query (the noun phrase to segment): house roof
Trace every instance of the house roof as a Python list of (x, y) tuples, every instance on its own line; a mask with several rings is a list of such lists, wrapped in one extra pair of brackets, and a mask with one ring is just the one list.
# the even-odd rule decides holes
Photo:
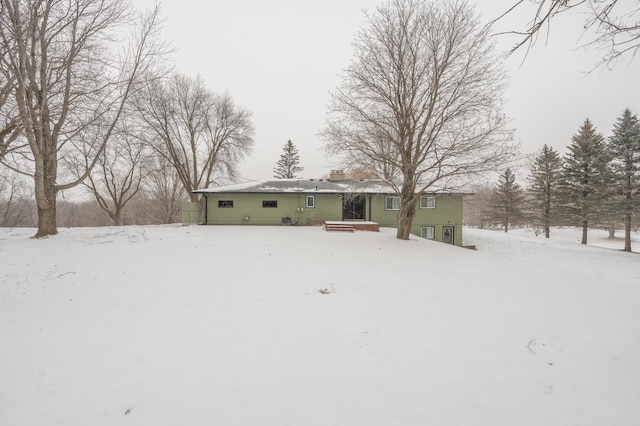
[(192, 192), (205, 194), (208, 193), (341, 193), (392, 194), (396, 192), (390, 184), (382, 180), (374, 179), (348, 179), (340, 180), (318, 179), (279, 179), (277, 180), (272, 180), (250, 181), (242, 183), (196, 190)]

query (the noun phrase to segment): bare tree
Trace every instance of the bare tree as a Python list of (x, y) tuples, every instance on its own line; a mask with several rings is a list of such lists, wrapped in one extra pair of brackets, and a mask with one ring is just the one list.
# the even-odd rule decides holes
[[(370, 153), (356, 152), (358, 151), (351, 152), (350, 159), (345, 161), (344, 165), (348, 170), (359, 169), (369, 170), (374, 177), (392, 181), (396, 180), (401, 176), (401, 172), (398, 166), (402, 160), (400, 154), (392, 140), (389, 138), (389, 134), (378, 129), (373, 128), (368, 138), (367, 142), (372, 148), (371, 152), (375, 152), (376, 161), (372, 161)], [(329, 149), (332, 154), (340, 154), (339, 150), (334, 151)]]
[(83, 183), (95, 199), (100, 208), (109, 215), (115, 226), (123, 225), (123, 212), (126, 205), (140, 190), (143, 174), (144, 154), (145, 148), (138, 138), (134, 137), (129, 129), (121, 129), (113, 135), (113, 140), (102, 153), (96, 166)]
[(151, 223), (160, 223), (165, 224), (178, 222), (181, 210), (181, 203), (186, 200), (186, 195), (177, 170), (169, 162), (165, 157), (157, 154), (148, 158), (146, 167), (147, 173), (143, 182), (143, 193), (146, 200), (145, 204), (147, 215)]
[(16, 173), (6, 169), (0, 176), (0, 227), (33, 226), (33, 206), (32, 195), (28, 190), (25, 184), (23, 177)]
[(455, 189), (472, 176), (502, 167), (513, 152), (501, 107), (502, 94), (505, 86), (505, 76), (487, 29), (483, 29), (476, 14), (466, 1), (430, 2), (415, 0), (391, 0), (367, 16), (367, 25), (355, 37), (355, 58), (345, 71), (341, 86), (333, 93), (326, 127), (322, 134), (327, 141), (326, 150), (333, 155), (342, 155), (351, 165), (356, 158), (359, 166), (368, 165), (391, 183), (401, 198), (397, 235), (398, 239), (408, 239), (415, 212), (417, 196), (428, 190), (432, 192)]
[(640, 11), (640, 2), (636, 0), (579, 0), (575, 1), (563, 0), (519, 0), (514, 3), (499, 17), (494, 22), (527, 7), (533, 7), (532, 18), (525, 29), (506, 32), (520, 37), (510, 52), (512, 53), (523, 48), (528, 51), (535, 43), (538, 37), (544, 28), (549, 28), (553, 19), (558, 15), (573, 9), (583, 11), (585, 18), (583, 25), (585, 32), (592, 31), (594, 35), (591, 40), (587, 41), (585, 47), (604, 48), (605, 52), (598, 66), (610, 65), (625, 54), (634, 57), (640, 48), (640, 22), (638, 18)]
[[(25, 170), (24, 163), (14, 164), (13, 168), (33, 177), (38, 214), (38, 230), (35, 236), (40, 237), (57, 234), (56, 211), (56, 200), (58, 192), (78, 185), (86, 178), (101, 156), (122, 114), (126, 101), (141, 83), (141, 79), (164, 51), (164, 46), (157, 41), (159, 7), (145, 16), (132, 16), (125, 0), (4, 0), (0, 24), (0, 42), (4, 54), (0, 60), (0, 66), (4, 72), (15, 77), (13, 93), (29, 149), (21, 156), (31, 161), (32, 169)], [(65, 183), (58, 181), (68, 176), (60, 160), (79, 156), (89, 158), (87, 171)], [(115, 36), (133, 23), (133, 19), (137, 20), (134, 32), (124, 45)]]
[(208, 187), (218, 179), (235, 179), (237, 163), (252, 150), (254, 129), (251, 120), (251, 113), (244, 109), (236, 106), (228, 94), (216, 95), (207, 89), (202, 79), (198, 78), (194, 79), (179, 74), (173, 76), (166, 82), (158, 82), (137, 99), (136, 103), (146, 124), (149, 144), (174, 167), (185, 190), (192, 201), (197, 201), (197, 195), (192, 193), (195, 189)]
[[(0, 67), (0, 163), (5, 156), (13, 150), (23, 148), (20, 145), (16, 146), (15, 142), (20, 136), (22, 129), (22, 124), (20, 120), (14, 100), (11, 96), (15, 81), (13, 76), (4, 69), (4, 67)], [(0, 3), (0, 14), (4, 10), (4, 5)], [(0, 50), (3, 46), (0, 42)]]

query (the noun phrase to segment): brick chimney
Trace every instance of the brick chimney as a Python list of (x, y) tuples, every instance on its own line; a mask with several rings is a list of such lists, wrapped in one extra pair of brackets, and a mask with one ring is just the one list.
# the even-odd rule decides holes
[(329, 180), (334, 181), (345, 180), (345, 174), (343, 170), (331, 170)]

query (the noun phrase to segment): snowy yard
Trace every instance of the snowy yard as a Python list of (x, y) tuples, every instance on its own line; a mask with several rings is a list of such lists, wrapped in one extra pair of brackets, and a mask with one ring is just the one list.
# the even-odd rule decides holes
[[(503, 232), (465, 229), (465, 242), (479, 247), (476, 252), (425, 240), (397, 241), (393, 229), (380, 232), (328, 233), (316, 227), (133, 226), (129, 227), (60, 229), (60, 235), (44, 240), (31, 240), (32, 229), (0, 229), (0, 426), (61, 425), (319, 425), (547, 425), (640, 425), (640, 254), (577, 244), (579, 230), (557, 230), (550, 241), (525, 231)], [(594, 244), (609, 244), (597, 233), (589, 233)]]

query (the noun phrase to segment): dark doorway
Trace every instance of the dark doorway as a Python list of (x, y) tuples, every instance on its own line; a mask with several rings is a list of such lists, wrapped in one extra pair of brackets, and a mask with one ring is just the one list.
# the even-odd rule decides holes
[(444, 226), (443, 229), (443, 242), (449, 244), (454, 244), (454, 227), (450, 226)]
[(366, 200), (365, 196), (361, 194), (343, 194), (343, 216), (342, 220), (365, 220)]

